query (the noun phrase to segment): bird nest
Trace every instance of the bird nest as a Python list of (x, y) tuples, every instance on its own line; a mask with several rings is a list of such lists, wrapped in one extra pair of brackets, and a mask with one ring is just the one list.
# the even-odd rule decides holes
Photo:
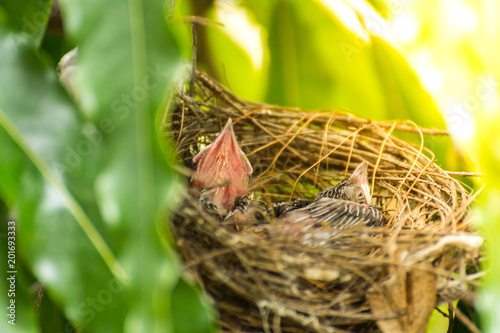
[[(383, 226), (360, 226), (340, 230), (326, 227), (308, 231), (295, 230), (270, 232), (278, 222), (264, 223), (258, 221), (244, 228), (236, 228), (212, 217), (200, 207), (189, 193), (174, 219), (173, 230), (187, 269), (212, 299), (218, 312), (221, 331), (242, 332), (420, 332), (425, 330), (429, 315), (439, 303), (448, 303), (459, 298), (469, 300), (481, 274), (478, 261), (482, 238), (471, 230), (470, 204), (474, 197), (473, 192), (433, 162), (432, 153), (424, 148), (423, 141), (426, 135), (447, 135), (441, 131), (418, 128), (409, 122), (377, 122), (341, 111), (324, 111), (314, 112), (246, 101), (235, 96), (203, 73), (197, 71), (192, 89), (179, 91), (172, 120), (165, 132), (176, 140), (179, 154), (189, 168), (194, 169), (192, 158), (206, 145), (213, 141), (229, 118), (233, 119), (236, 137), (255, 170), (250, 180), (250, 197), (270, 204), (302, 198), (311, 199), (320, 191), (348, 176), (361, 161), (367, 162), (373, 204), (383, 212), (386, 221)], [(416, 144), (398, 138), (399, 134), (415, 137)]]

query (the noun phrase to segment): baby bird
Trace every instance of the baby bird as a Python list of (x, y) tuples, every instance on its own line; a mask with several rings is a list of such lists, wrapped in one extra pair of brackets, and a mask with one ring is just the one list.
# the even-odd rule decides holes
[(353, 227), (360, 224), (371, 225), (382, 221), (383, 217), (381, 212), (369, 205), (371, 200), (368, 182), (367, 171), (368, 163), (362, 162), (350, 177), (331, 187), (330, 187), (319, 193), (313, 202), (302, 207), (295, 209), (287, 210), (278, 216), (278, 221), (286, 223), (299, 223), (303, 225), (326, 225), (330, 228), (335, 229), (343, 229)]
[(245, 225), (258, 225), (262, 223), (269, 223), (271, 220), (266, 203), (262, 201), (258, 200), (250, 200), (247, 196), (237, 198), (235, 203), (234, 208), (224, 219), (225, 224), (234, 225), (237, 230), (243, 230), (245, 227)]
[(370, 191), (368, 184), (367, 170), (368, 166), (367, 162), (362, 162), (355, 170), (351, 176), (337, 184), (324, 190), (317, 195), (315, 202), (319, 201), (323, 198), (339, 199), (342, 200), (355, 202), (361, 204), (370, 204), (371, 200)]
[(190, 182), (190, 187), (201, 188), (201, 194), (199, 200), (200, 205), (206, 208), (211, 212), (217, 215), (222, 219), (233, 210), (237, 199), (248, 195), (248, 187), (249, 177), (253, 170), (251, 165), (246, 156), (240, 148), (235, 135), (231, 118), (229, 119), (225, 127), (216, 139), (202, 150), (193, 158), (193, 162), (198, 164)]

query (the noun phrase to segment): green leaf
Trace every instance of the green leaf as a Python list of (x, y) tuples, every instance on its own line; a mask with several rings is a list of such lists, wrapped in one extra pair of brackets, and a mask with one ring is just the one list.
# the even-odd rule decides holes
[[(32, 47), (37, 48), (41, 43), (49, 17), (51, 5), (51, 0), (24, 0), (21, 2), (17, 0), (0, 0), (0, 14), (3, 10), (5, 18), (3, 19), (4, 23), (17, 31), (21, 37), (27, 40)], [(2, 15), (0, 15), (0, 23), (2, 22)]]
[[(160, 147), (156, 121), (163, 115), (170, 86), (180, 65), (180, 59), (163, 17), (161, 0), (144, 4), (133, 2), (130, 7), (115, 4), (121, 15), (108, 17), (101, 14), (109, 2), (93, 4), (92, 10), (79, 12), (82, 26), (75, 25), (75, 40), (79, 45), (80, 87), (88, 101), (85, 115), (79, 114), (60, 85), (54, 69), (48, 69), (16, 33), (2, 27), (0, 33), (0, 66), (0, 123), (10, 139), (1, 142), (0, 152), (4, 158), (0, 164), (1, 171), (19, 181), (1, 181), (2, 194), (11, 201), (19, 224), (19, 249), (35, 276), (47, 287), (46, 292), (59, 305), (75, 327), (94, 332), (127, 331), (170, 331), (178, 319), (171, 316), (171, 293), (180, 276), (179, 265), (169, 245), (157, 231), (165, 228), (167, 214), (181, 198), (171, 165), (167, 164)], [(86, 28), (87, 21), (97, 25), (110, 24), (110, 29), (99, 35)], [(188, 303), (199, 304), (199, 296), (188, 291), (187, 295), (176, 294)], [(80, 10), (85, 4), (67, 1), (67, 11)], [(113, 58), (109, 58), (108, 44), (118, 41), (113, 47)]]
[[(110, 316), (113, 320), (91, 320), (97, 310), (86, 300), (110, 293), (110, 286), (121, 285), (127, 281), (124, 271), (87, 215), (65, 184), (72, 173), (70, 167), (62, 178), (58, 167), (69, 160), (68, 152), (82, 136), (76, 111), (59, 84), (54, 70), (49, 70), (22, 40), (4, 27), (0, 27), (0, 52), (4, 55), (0, 60), (0, 68), (4, 74), (0, 79), (0, 124), (12, 140), (1, 140), (2, 166), (6, 176), (18, 177), (19, 182), (1, 182), (2, 190), (16, 205), (17, 234), (19, 255), (25, 258), (36, 277), (47, 286), (47, 290), (59, 304), (63, 304), (67, 316), (76, 323), (96, 327), (102, 324), (120, 326), (124, 316), (111, 316), (112, 307), (102, 309), (102, 316)], [(117, 303), (122, 295), (116, 294)]]
[[(388, 111), (387, 113), (388, 119), (405, 119), (413, 121), (417, 125), (428, 128), (436, 128), (441, 130), (445, 130), (446, 126), (443, 118), (430, 95), (424, 90), (417, 76), (405, 60), (397, 51), (380, 39), (373, 37), (374, 39), (371, 51), (374, 60), (377, 64), (381, 85), (385, 88), (383, 92), (387, 105)], [(453, 170), (466, 170), (465, 163), (461, 161), (459, 152), (456, 152), (451, 138), (446, 136), (425, 136), (425, 146), (434, 153), (439, 164)], [(415, 135), (400, 135), (402, 138), (419, 144), (420, 142), (415, 139)]]
[[(6, 309), (4, 320), (0, 321), (0, 330), (3, 332), (31, 332), (36, 331), (36, 326), (33, 296), (30, 292), (30, 282), (22, 266), (22, 257), (17, 253), (8, 252), (8, 246), (14, 246), (8, 243), (14, 235), (8, 233), (14, 230), (8, 228), (14, 226), (11, 218), (7, 217), (7, 206), (0, 200), (0, 254), (5, 260), (0, 261), (0, 269), (4, 272), (3, 277), (0, 281), (0, 287), (4, 292), (0, 294), (0, 303), (3, 309)], [(0, 128), (0, 139), (4, 138), (1, 133), (2, 131)], [(12, 264), (16, 266), (14, 268), (8, 267)], [(10, 273), (17, 270), (17, 273)]]
[[(125, 264), (131, 278), (131, 288), (127, 290), (128, 312), (126, 320), (129, 329), (133, 331), (169, 331), (178, 319), (170, 314), (171, 292), (180, 275), (179, 265), (173, 256), (171, 248), (160, 236), (159, 231), (168, 223), (165, 215), (174, 208), (181, 198), (180, 189), (172, 167), (173, 160), (166, 161), (160, 146), (159, 127), (155, 120), (162, 118), (172, 86), (182, 65), (179, 52), (164, 17), (164, 9), (171, 7), (158, 0), (145, 2), (137, 1), (69, 1), (65, 3), (67, 28), (79, 47), (79, 54), (76, 83), (83, 109), (96, 125), (91, 136), (98, 142), (92, 155), (86, 158), (99, 166), (95, 170), (95, 191), (98, 207), (105, 229), (115, 236), (110, 241), (117, 254)], [(196, 302), (197, 298), (183, 294), (188, 302)], [(167, 153), (172, 154), (174, 147), (166, 146)]]
[(387, 106), (382, 91), (377, 71), (370, 54), (365, 50), (370, 46), (358, 40), (338, 22), (334, 20), (332, 14), (316, 3), (308, 4), (296, 1), (280, 1), (274, 10), (274, 18), (269, 28), (269, 44), (271, 55), (269, 87), (266, 101), (276, 104), (311, 109), (331, 109), (342, 108), (373, 119), (383, 119), (387, 117)]
[(389, 18), (392, 14), (397, 8), (400, 4), (398, 3), (387, 2), (383, 0), (370, 0), (366, 1), (369, 2), (374, 8), (380, 14), (385, 18)]
[[(213, 315), (204, 299), (199, 298), (199, 291), (185, 281), (180, 280), (173, 291), (172, 308), (173, 316), (178, 319), (175, 322), (174, 331), (177, 333), (187, 333), (208, 332), (214, 330), (213, 323), (209, 314)], [(193, 317), (198, 320), (193, 321)]]
[(163, 1), (158, 0), (143, 2), (137, 0), (127, 2), (116, 0), (103, 2), (95, 0), (87, 1), (68, 0), (62, 4), (66, 14), (64, 22), (68, 32), (79, 46), (79, 69), (76, 79), (84, 109), (98, 118), (105, 114), (114, 114), (119, 117), (126, 117), (140, 103), (150, 104), (151, 107), (157, 106), (163, 98), (167, 87), (176, 76), (179, 69), (180, 57), (178, 49), (168, 28), (163, 13), (169, 6), (165, 6)]
[[(205, 29), (204, 35), (207, 36), (207, 40), (211, 46), (210, 50), (211, 56), (210, 58), (213, 59), (212, 68), (216, 71), (215, 76), (220, 78), (221, 82), (239, 96), (251, 100), (261, 99), (267, 88), (263, 82), (265, 82), (266, 66), (265, 59), (263, 59), (261, 64), (254, 64), (248, 53), (244, 50), (231, 39), (227, 33), (230, 27), (222, 26), (209, 26), (205, 27), (199, 27), (198, 29)], [(216, 20), (213, 11), (210, 15), (212, 19)], [(224, 49), (224, 53), (219, 51)]]

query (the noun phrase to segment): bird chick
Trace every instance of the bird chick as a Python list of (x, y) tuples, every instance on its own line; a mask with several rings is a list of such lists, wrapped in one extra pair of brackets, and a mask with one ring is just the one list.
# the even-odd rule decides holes
[(317, 195), (315, 202), (319, 201), (323, 198), (337, 199), (355, 202), (361, 204), (370, 204), (371, 200), (370, 191), (368, 183), (367, 170), (368, 165), (367, 162), (362, 162), (355, 170), (351, 176), (337, 184), (324, 190)]
[[(335, 185), (324, 190), (317, 195), (315, 202), (316, 202), (325, 197), (328, 198), (339, 199), (343, 200), (369, 204), (371, 202), (367, 176), (367, 163), (363, 162), (354, 172), (350, 177)], [(306, 199), (298, 199), (290, 202), (283, 202), (275, 203), (270, 210), (269, 215), (274, 215), (275, 217), (279, 217), (288, 212), (294, 210), (308, 206), (312, 202)]]
[(313, 202), (303, 207), (288, 211), (279, 216), (278, 221), (286, 223), (299, 223), (302, 225), (326, 225), (330, 228), (337, 229), (343, 229), (355, 226), (361, 224), (371, 225), (376, 223), (382, 221), (383, 217), (381, 212), (369, 205), (371, 201), (370, 193), (368, 184), (367, 171), (368, 164), (364, 162), (359, 165), (350, 178), (346, 179), (339, 183), (320, 192)]
[(237, 198), (248, 195), (248, 186), (249, 176), (253, 171), (252, 167), (246, 156), (240, 148), (235, 135), (231, 118), (226, 125), (215, 141), (210, 144), (202, 150), (193, 158), (193, 162), (198, 164), (190, 182), (190, 186), (202, 189), (199, 201), (203, 205), (207, 206), (222, 218), (226, 216), (229, 212), (233, 210)]
[(258, 225), (262, 223), (267, 223), (271, 221), (267, 206), (265, 202), (258, 200), (251, 200), (246, 196), (237, 198), (234, 206), (233, 210), (229, 212), (223, 221), (225, 224), (234, 226), (236, 230), (243, 230), (246, 225)]
[(312, 201), (305, 199), (296, 199), (296, 200), (289, 202), (280, 202), (274, 203), (270, 209), (269, 209), (267, 214), (276, 218), (281, 216), (290, 211), (307, 206), (307, 205), (311, 204)]

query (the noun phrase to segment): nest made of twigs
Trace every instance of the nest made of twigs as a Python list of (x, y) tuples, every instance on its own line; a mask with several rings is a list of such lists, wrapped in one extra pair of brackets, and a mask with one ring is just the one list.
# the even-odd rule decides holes
[[(171, 125), (166, 131), (177, 141), (178, 151), (187, 166), (193, 168), (192, 157), (215, 138), (229, 118), (233, 120), (237, 139), (255, 169), (249, 184), (252, 197), (269, 203), (304, 198), (313, 198), (316, 193), (349, 175), (360, 162), (367, 161), (374, 204), (383, 210), (387, 223), (381, 227), (362, 226), (343, 230), (322, 230), (316, 234), (259, 232), (257, 227), (237, 229), (225, 225), (205, 213), (189, 195), (174, 220), (174, 232), (186, 266), (212, 298), (218, 311), (220, 328), (225, 331), (246, 332), (373, 332), (420, 332), (425, 329), (428, 317), (437, 302), (449, 302), (458, 298), (469, 299), (480, 274), (478, 266), (479, 248), (483, 239), (471, 232), (469, 206), (474, 196), (470, 190), (433, 163), (431, 152), (422, 147), (425, 134), (446, 135), (443, 131), (421, 129), (406, 122), (376, 122), (340, 111), (313, 112), (246, 101), (238, 98), (203, 73), (197, 72), (193, 94), (180, 90)], [(396, 132), (414, 134), (422, 144), (416, 145), (396, 138)]]

